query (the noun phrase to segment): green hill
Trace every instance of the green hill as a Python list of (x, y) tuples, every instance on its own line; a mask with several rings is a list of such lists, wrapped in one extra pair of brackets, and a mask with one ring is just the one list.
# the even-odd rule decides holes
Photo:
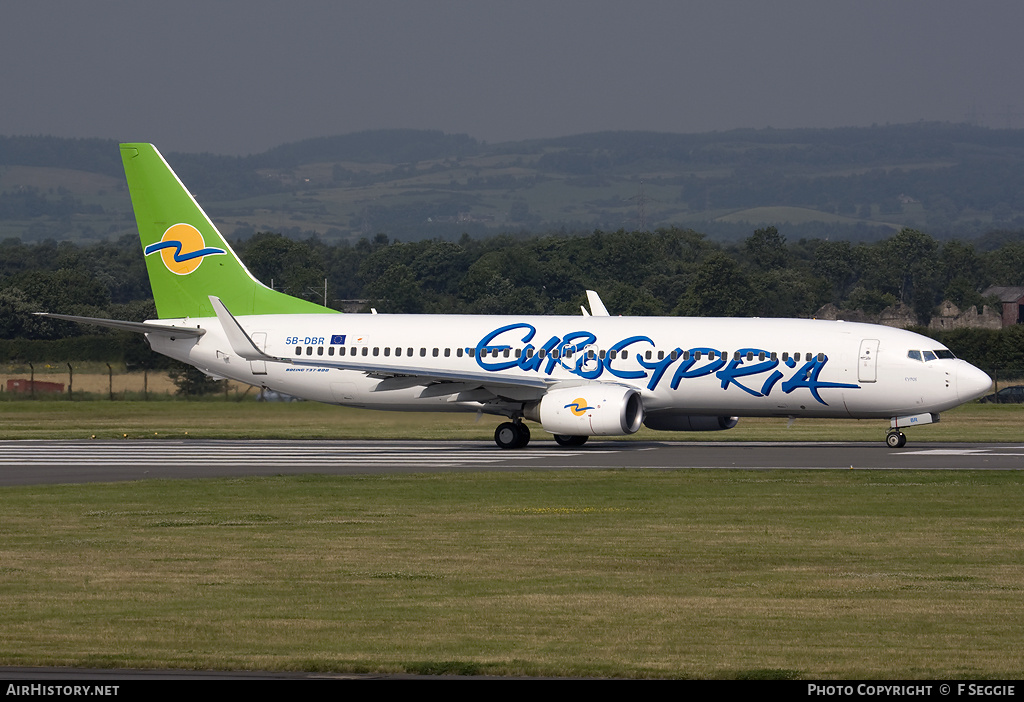
[[(170, 153), (165, 156), (205, 208), (230, 237), (271, 230), (302, 238), (314, 233), (330, 240), (354, 240), (382, 233), (405, 241), (515, 231), (650, 229), (668, 226), (692, 227), (717, 238), (741, 238), (760, 225), (788, 223), (789, 236), (817, 236), (855, 240), (878, 240), (903, 225), (922, 229), (939, 238), (976, 236), (993, 229), (1024, 228), (1024, 130), (993, 130), (963, 125), (921, 123), (866, 128), (732, 131), (697, 134), (618, 132), (495, 144), (435, 131), (382, 130), (299, 141), (246, 157)], [(75, 140), (50, 137), (0, 137), (0, 238), (96, 241), (135, 231), (114, 141), (95, 139)]]

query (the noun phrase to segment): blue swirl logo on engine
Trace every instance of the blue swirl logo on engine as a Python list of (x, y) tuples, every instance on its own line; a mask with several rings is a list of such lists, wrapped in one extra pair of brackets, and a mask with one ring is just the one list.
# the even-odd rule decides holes
[(564, 408), (568, 408), (574, 416), (583, 416), (587, 411), (595, 408), (588, 406), (585, 398), (576, 398), (574, 401), (568, 404), (564, 405)]

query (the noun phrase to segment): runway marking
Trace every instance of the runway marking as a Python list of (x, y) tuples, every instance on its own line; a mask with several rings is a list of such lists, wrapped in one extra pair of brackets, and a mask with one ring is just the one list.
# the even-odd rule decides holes
[(504, 451), (497, 448), (456, 444), (381, 445), (351, 445), (342, 443), (322, 445), (245, 442), (206, 442), (195, 444), (187, 442), (102, 443), (86, 441), (63, 443), (0, 442), (0, 466), (105, 466), (252, 465), (281, 468), (385, 466), (399, 464), (406, 466), (464, 465), (555, 458), (569, 458), (585, 455), (612, 453), (612, 449), (600, 450), (533, 449), (522, 451)]
[[(990, 448), (980, 449), (932, 449), (909, 451), (898, 451), (903, 455), (922, 455), (945, 456), (989, 455), (996, 456), (1024, 456), (1024, 453), (1013, 453), (1005, 452), (1001, 447), (997, 449)], [(1021, 447), (1006, 447), (1009, 448), (1018, 449)]]

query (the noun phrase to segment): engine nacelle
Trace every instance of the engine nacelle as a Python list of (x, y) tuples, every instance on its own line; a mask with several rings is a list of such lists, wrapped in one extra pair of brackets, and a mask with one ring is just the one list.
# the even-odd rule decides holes
[(645, 417), (643, 422), (648, 428), (667, 431), (712, 431), (727, 430), (735, 427), (738, 422), (738, 417), (732, 416), (718, 416), (678, 414), (670, 412), (660, 412)]
[(537, 405), (527, 408), (526, 417), (540, 423), (544, 430), (556, 435), (579, 436), (608, 436), (630, 434), (637, 432), (645, 419), (641, 394), (635, 389), (617, 385), (593, 384), (551, 391), (544, 396)]

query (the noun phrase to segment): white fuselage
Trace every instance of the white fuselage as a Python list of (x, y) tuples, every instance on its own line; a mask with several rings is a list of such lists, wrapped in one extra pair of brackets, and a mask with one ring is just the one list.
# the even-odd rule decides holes
[(883, 418), (946, 410), (982, 395), (991, 383), (985, 373), (954, 357), (935, 341), (911, 332), (876, 325), (816, 320), (725, 318), (313, 314), (238, 317), (238, 321), (260, 351), (287, 362), (248, 361), (235, 354), (216, 318), (160, 321), (206, 328), (204, 337), (169, 339), (149, 334), (153, 349), (213, 374), (321, 402), (393, 410), (481, 411), (512, 416), (520, 404), (540, 399), (548, 388), (607, 383), (632, 387), (640, 392), (648, 416), (663, 412), (704, 415)]

